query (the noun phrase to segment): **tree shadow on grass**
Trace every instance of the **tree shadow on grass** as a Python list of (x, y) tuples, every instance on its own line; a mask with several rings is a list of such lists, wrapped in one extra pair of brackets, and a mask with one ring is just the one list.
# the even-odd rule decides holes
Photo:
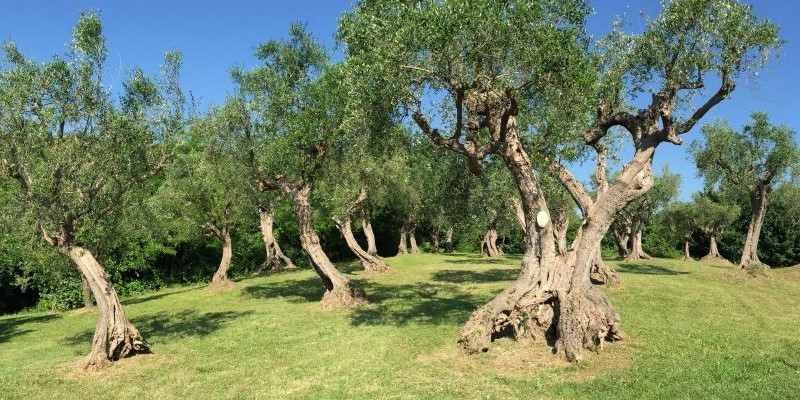
[[(221, 328), (227, 323), (237, 318), (252, 314), (252, 311), (235, 312), (231, 311), (201, 313), (195, 310), (185, 310), (174, 313), (162, 312), (132, 318), (131, 322), (150, 344), (188, 337), (201, 337), (210, 335)], [(88, 330), (64, 339), (64, 344), (73, 345), (91, 344), (95, 328)]]
[(183, 293), (191, 291), (201, 290), (204, 287), (190, 287), (179, 290), (162, 292), (153, 294), (148, 296), (138, 297), (126, 299), (122, 301), (122, 305), (129, 305), (142, 303), (163, 298), (169, 296)]
[(615, 270), (619, 272), (647, 275), (680, 275), (689, 274), (689, 272), (676, 271), (674, 270), (658, 266), (646, 264), (630, 263), (621, 263), (616, 266)]
[(368, 282), (364, 284), (368, 297), (372, 304), (353, 310), (351, 314), (351, 324), (355, 326), (366, 325), (381, 325), (400, 326), (408, 324), (453, 325), (463, 323), (475, 309), (488, 301), (489, 296), (477, 296), (460, 290), (456, 285), (425, 283), (402, 285), (385, 285), (372, 282)]
[(471, 264), (475, 265), (488, 264), (512, 264), (518, 260), (502, 257), (495, 258), (481, 257), (472, 257), (467, 259), (453, 260), (445, 260), (444, 263), (461, 264)]
[(464, 270), (440, 270), (432, 273), (432, 281), (455, 283), (482, 283), (504, 281), (512, 281), (517, 278), (519, 271), (514, 269), (491, 269), (482, 271)]
[(293, 303), (308, 302), (315, 302), (321, 300), (325, 290), (320, 279), (316, 276), (303, 279), (291, 279), (275, 282), (273, 281), (258, 285), (250, 286), (243, 288), (241, 295), (259, 299), (284, 298)]
[(62, 317), (60, 314), (47, 314), (49, 315), (22, 316), (0, 319), (0, 343), (10, 340), (13, 337), (35, 331), (28, 326), (23, 327), (23, 325), (34, 323), (46, 323)]

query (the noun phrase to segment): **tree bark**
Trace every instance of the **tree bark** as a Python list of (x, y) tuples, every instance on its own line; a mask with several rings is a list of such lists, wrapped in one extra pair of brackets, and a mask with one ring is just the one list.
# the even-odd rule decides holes
[(490, 257), (497, 257), (502, 255), (502, 252), (498, 248), (496, 243), (498, 236), (496, 229), (496, 217), (487, 226), (487, 231), (481, 244), (482, 252), (485, 256)]
[(266, 209), (260, 206), (258, 209), (260, 220), (260, 227), (266, 252), (266, 257), (264, 262), (257, 272), (266, 272), (275, 273), (284, 271), (288, 269), (297, 269), (296, 265), (292, 261), (292, 260), (283, 253), (274, 235), (273, 227), (274, 225), (274, 208)]
[(731, 263), (722, 256), (719, 252), (716, 239), (717, 235), (716, 232), (706, 231), (709, 238), (709, 251), (707, 255), (701, 258), (701, 261), (712, 262), (716, 262)]
[(693, 259), (690, 254), (689, 249), (689, 240), (690, 239), (686, 238), (684, 240), (684, 255), (683, 260), (686, 261), (692, 261)]
[(348, 215), (343, 221), (334, 217), (333, 220), (335, 224), (344, 237), (347, 244), (350, 249), (360, 260), (365, 271), (374, 273), (381, 272), (385, 272), (389, 269), (384, 262), (377, 257), (371, 255), (359, 245), (353, 233), (351, 225), (351, 219)]
[(105, 369), (121, 358), (138, 354), (150, 352), (149, 346), (135, 327), (129, 322), (110, 279), (101, 266), (89, 251), (79, 246), (69, 245), (61, 248), (61, 251), (68, 255), (77, 266), (90, 288), (96, 300), (99, 316), (93, 339), (91, 352), (85, 359), (78, 363), (78, 367), (84, 369)]
[(309, 256), (315, 271), (322, 281), (326, 289), (321, 304), (324, 309), (334, 309), (358, 306), (367, 303), (366, 295), (363, 290), (338, 271), (329, 259), (321, 246), (319, 238), (314, 228), (310, 202), (311, 188), (311, 183), (303, 182), (294, 194), (293, 203), (293, 210), (298, 223), (301, 245)]
[(83, 296), (84, 308), (89, 309), (94, 307), (94, 304), (92, 300), (92, 294), (91, 289), (88, 282), (82, 273), (81, 275), (82, 288)]
[(449, 227), (446, 232), (445, 234), (444, 253), (449, 254), (453, 253), (454, 249), (453, 248), (453, 228)]
[(361, 219), (362, 229), (366, 238), (367, 242), (367, 253), (374, 257), (378, 257), (377, 251), (375, 235), (372, 227), (368, 207), (362, 207), (360, 211), (361, 213)]
[(400, 237), (397, 256), (408, 254), (409, 253), (407, 245), (407, 238), (408, 234), (407, 230), (408, 228), (406, 223), (404, 222), (402, 227), (400, 229)]
[(651, 259), (651, 256), (643, 250), (642, 241), (642, 230), (641, 226), (634, 229), (633, 234), (630, 239), (631, 246), (630, 251), (624, 260), (629, 261), (636, 261), (644, 259)]
[(568, 250), (567, 239), (567, 233), (569, 226), (569, 219), (566, 213), (559, 213), (553, 220), (553, 230), (555, 237), (557, 248), (560, 255), (566, 254)]
[(768, 267), (759, 260), (758, 253), (758, 245), (764, 218), (766, 214), (768, 204), (769, 186), (762, 183), (758, 187), (757, 191), (751, 196), (752, 213), (745, 242), (741, 259), (739, 264), (740, 268), (745, 268), (751, 265), (758, 264)]
[(638, 152), (619, 177), (616, 184), (600, 195), (588, 209), (574, 245), (564, 256), (556, 256), (552, 224), (548, 223), (543, 227), (537, 226), (536, 217), (538, 212), (548, 210), (530, 161), (517, 134), (515, 117), (507, 118), (505, 145), (498, 151), (514, 178), (521, 197), (526, 226), (531, 227), (525, 234), (524, 252), (517, 281), (484, 306), (475, 311), (461, 332), (459, 347), (468, 352), (483, 352), (489, 349), (494, 334), (509, 332), (519, 339), (543, 337), (553, 344), (556, 352), (571, 360), (580, 360), (585, 352), (601, 349), (604, 341), (621, 338), (619, 315), (603, 293), (593, 287), (590, 280), (591, 270), (601, 241), (618, 212), (634, 199), (649, 190), (653, 183), (651, 169), (654, 146)]
[(229, 280), (228, 273), (231, 265), (232, 253), (232, 241), (229, 229), (225, 226), (220, 232), (218, 239), (220, 240), (222, 247), (222, 256), (217, 270), (213, 276), (212, 280), (209, 286), (209, 289), (215, 290), (227, 288), (235, 284)]
[(629, 245), (631, 237), (630, 231), (627, 226), (621, 226), (616, 224), (612, 229), (612, 233), (616, 242), (618, 255), (617, 256), (618, 259), (623, 260), (627, 259), (629, 254)]
[(621, 280), (618, 274), (607, 264), (606, 264), (602, 258), (601, 246), (598, 245), (595, 254), (590, 276), (592, 283), (611, 286), (617, 285), (621, 283)]
[(431, 250), (430, 248), (431, 253), (435, 253), (433, 254), (439, 253), (440, 249), (439, 238), (439, 233), (438, 229), (432, 229), (430, 232), (431, 246)]
[(418, 247), (415, 236), (416, 226), (416, 224), (412, 224), (408, 232), (408, 238), (410, 246), (410, 250), (409, 250), (411, 254), (420, 254), (420, 250)]

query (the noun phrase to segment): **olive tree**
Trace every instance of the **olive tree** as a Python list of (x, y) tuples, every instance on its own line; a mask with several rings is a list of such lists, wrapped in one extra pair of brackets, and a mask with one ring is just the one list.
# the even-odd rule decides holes
[[(479, 173), (486, 157), (499, 157), (513, 175), (525, 217), (525, 251), (518, 280), (472, 315), (460, 334), (459, 346), (468, 352), (488, 351), (494, 333), (509, 332), (518, 337), (551, 337), (557, 353), (571, 360), (580, 360), (587, 350), (600, 350), (604, 341), (621, 338), (620, 316), (603, 293), (591, 286), (590, 273), (601, 240), (619, 211), (653, 187), (652, 162), (656, 148), (663, 143), (681, 144), (680, 135), (689, 131), (709, 110), (732, 94), (737, 77), (761, 66), (772, 48), (779, 44), (776, 27), (752, 14), (750, 7), (729, 0), (665, 1), (660, 15), (647, 22), (644, 32), (625, 35), (618, 26), (600, 44), (593, 46), (583, 24), (590, 9), (585, 1), (524, 1), (493, 0), (477, 3), (464, 0), (407, 2), (363, 0), (341, 18), (339, 36), (346, 42), (349, 61), (359, 67), (365, 89), (357, 91), (395, 101), (434, 144), (465, 156), (472, 172)], [(592, 197), (562, 162), (587, 147), (598, 149), (612, 127), (629, 132), (634, 152), (615, 181)], [(532, 164), (551, 161), (559, 179), (583, 211), (584, 218), (568, 254), (557, 255), (547, 203)], [(697, 104), (695, 100), (707, 81), (717, 87)], [(433, 126), (442, 121), (452, 128), (448, 133)], [(646, 104), (638, 109), (631, 104)]]
[(692, 203), (686, 202), (676, 202), (670, 204), (661, 211), (657, 217), (657, 221), (665, 226), (682, 243), (683, 251), (683, 261), (689, 261), (692, 259), (689, 249), (689, 242), (692, 236), (697, 230), (697, 222), (698, 210)]
[(148, 77), (136, 68), (123, 85), (123, 95), (119, 102), (113, 102), (102, 84), (103, 72), (107, 52), (100, 17), (92, 12), (81, 16), (73, 31), (73, 37), (67, 58), (57, 57), (43, 64), (27, 59), (13, 43), (7, 42), (3, 45), (3, 63), (0, 72), (0, 171), (17, 182), (17, 199), (25, 205), (32, 218), (32, 229), (48, 244), (56, 248), (75, 263), (96, 299), (99, 316), (90, 353), (78, 366), (86, 368), (104, 368), (120, 358), (149, 351), (149, 346), (137, 329), (129, 322), (109, 276), (94, 256), (91, 248), (100, 242), (104, 231), (101, 227), (119, 217), (120, 206), (147, 181), (162, 170), (170, 158), (172, 138), (182, 130), (183, 100), (178, 83), (178, 72), (181, 62), (180, 53), (167, 53), (162, 79), (156, 80)]
[(301, 24), (293, 24), (290, 29), (289, 40), (272, 40), (257, 47), (256, 56), (262, 64), (249, 71), (234, 71), (234, 79), (239, 86), (239, 91), (247, 100), (253, 127), (251, 134), (255, 173), (261, 190), (281, 192), (292, 199), (293, 211), (298, 223), (301, 244), (326, 290), (322, 300), (322, 307), (328, 309), (361, 305), (367, 301), (364, 291), (338, 270), (324, 252), (314, 225), (312, 202), (314, 189), (327, 168), (350, 143), (347, 139), (348, 135), (358, 133), (346, 127), (350, 93), (342, 80), (347, 77), (341, 65), (330, 65), (327, 51), (314, 40)]
[(735, 205), (721, 203), (712, 198), (712, 193), (696, 193), (693, 197), (694, 219), (695, 227), (706, 235), (709, 241), (709, 250), (708, 254), (701, 258), (701, 261), (716, 261), (728, 263), (730, 262), (719, 253), (717, 242), (717, 238), (724, 234), (726, 228), (731, 225), (738, 216), (740, 211), (739, 207)]
[(790, 172), (800, 171), (800, 150), (795, 140), (795, 132), (783, 125), (773, 125), (765, 113), (756, 112), (751, 115), (749, 123), (740, 132), (731, 128), (726, 121), (720, 120), (702, 127), (703, 141), (694, 142), (692, 152), (699, 171), (704, 178), (707, 186), (731, 193), (741, 193), (749, 198), (751, 206), (751, 217), (739, 266), (744, 268), (754, 264), (762, 264), (758, 255), (758, 244), (771, 192), (776, 185), (786, 180)]

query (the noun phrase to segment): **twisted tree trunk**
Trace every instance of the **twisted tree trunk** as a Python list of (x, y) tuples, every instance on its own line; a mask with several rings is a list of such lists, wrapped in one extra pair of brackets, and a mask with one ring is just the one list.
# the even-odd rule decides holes
[(616, 242), (618, 255), (617, 256), (618, 259), (623, 260), (627, 259), (629, 254), (629, 246), (631, 235), (629, 228), (626, 226), (622, 226), (615, 224), (612, 230), (612, 233)]
[(344, 237), (347, 244), (350, 249), (360, 260), (365, 271), (370, 272), (385, 272), (389, 269), (384, 262), (376, 256), (372, 256), (359, 245), (353, 233), (351, 225), (351, 219), (349, 215), (342, 220), (334, 217), (333, 220), (335, 224)]
[(690, 254), (689, 247), (689, 238), (684, 238), (684, 255), (683, 260), (686, 261), (692, 261), (693, 259)]
[(590, 276), (600, 242), (613, 221), (616, 214), (631, 201), (645, 192), (653, 185), (651, 167), (653, 147), (637, 152), (634, 159), (623, 171), (615, 185), (600, 195), (589, 208), (572, 248), (563, 256), (556, 256), (552, 224), (537, 225), (536, 216), (539, 211), (547, 212), (547, 207), (529, 159), (518, 136), (515, 117), (508, 117), (505, 144), (499, 153), (514, 177), (521, 198), (527, 229), (524, 242), (525, 248), (517, 281), (484, 306), (474, 312), (462, 330), (459, 344), (466, 352), (480, 352), (489, 350), (493, 335), (508, 332), (519, 338), (545, 338), (554, 345), (556, 352), (571, 360), (580, 360), (586, 350), (596, 350), (602, 347), (604, 341), (621, 338), (619, 315), (604, 295), (592, 286)]
[(222, 256), (217, 270), (214, 275), (208, 289), (214, 290), (223, 289), (231, 286), (235, 283), (229, 280), (228, 273), (231, 265), (232, 253), (232, 241), (229, 229), (225, 226), (219, 233), (218, 239), (219, 239), (222, 245)]
[(92, 300), (92, 294), (91, 289), (88, 282), (82, 273), (80, 276), (81, 277), (83, 297), (84, 308), (88, 309), (94, 307), (94, 304)]
[(630, 241), (631, 245), (630, 251), (624, 260), (628, 261), (636, 261), (644, 259), (651, 259), (651, 256), (643, 250), (642, 241), (642, 230), (641, 226), (634, 229), (633, 234)]
[(487, 226), (487, 231), (483, 239), (481, 244), (482, 252), (485, 256), (490, 257), (497, 257), (502, 255), (502, 252), (498, 248), (496, 243), (498, 236), (496, 229), (496, 217)]
[(298, 223), (301, 245), (311, 259), (315, 271), (321, 279), (326, 290), (321, 301), (323, 309), (334, 309), (357, 306), (367, 303), (366, 296), (363, 290), (338, 271), (328, 258), (321, 246), (319, 238), (314, 228), (310, 202), (311, 188), (311, 183), (304, 182), (299, 186), (294, 194), (293, 205), (293, 210)]
[(705, 231), (709, 238), (709, 251), (707, 255), (701, 258), (701, 261), (710, 262), (714, 262), (731, 263), (722, 256), (719, 252), (716, 238), (718, 233), (708, 230)]
[(408, 238), (410, 246), (410, 250), (409, 250), (411, 254), (420, 254), (420, 250), (418, 247), (415, 236), (416, 226), (416, 224), (412, 224), (411, 227), (408, 232)]
[(367, 253), (374, 257), (378, 256), (377, 252), (376, 241), (374, 233), (372, 226), (368, 208), (366, 206), (361, 208), (360, 212), (361, 214), (361, 219), (362, 229), (366, 238), (367, 242)]
[(108, 367), (121, 358), (138, 354), (150, 352), (149, 346), (135, 327), (129, 322), (110, 279), (101, 266), (89, 251), (79, 246), (71, 245), (61, 246), (61, 251), (70, 257), (77, 266), (96, 300), (99, 316), (93, 339), (91, 352), (85, 359), (78, 363), (79, 368), (100, 370)]
[(258, 209), (260, 220), (260, 227), (266, 252), (266, 258), (258, 272), (267, 272), (274, 273), (281, 272), (288, 269), (295, 269), (297, 268), (290, 258), (283, 253), (274, 235), (273, 227), (274, 225), (274, 209), (271, 208), (267, 209), (260, 207)]
[(439, 233), (438, 229), (432, 229), (430, 232), (431, 246), (431, 250), (430, 248), (431, 253), (439, 253), (440, 249), (439, 238)]
[(761, 231), (768, 204), (768, 196), (771, 188), (766, 184), (760, 183), (756, 191), (751, 197), (752, 213), (745, 242), (741, 259), (739, 264), (740, 268), (745, 268), (751, 265), (760, 264), (767, 268), (770, 268), (762, 263), (758, 256), (758, 246)]
[(453, 228), (449, 227), (447, 230), (445, 235), (444, 252), (448, 254), (453, 253), (454, 249), (453, 248)]
[(405, 221), (400, 229), (400, 238), (398, 247), (398, 251), (397, 255), (404, 255), (409, 253), (407, 245), (408, 227)]

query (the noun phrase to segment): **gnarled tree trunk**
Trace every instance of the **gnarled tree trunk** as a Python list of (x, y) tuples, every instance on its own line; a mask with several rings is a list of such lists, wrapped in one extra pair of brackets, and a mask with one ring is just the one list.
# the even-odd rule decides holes
[(409, 252), (412, 254), (420, 254), (420, 250), (417, 244), (415, 236), (416, 226), (416, 224), (412, 224), (410, 229), (408, 231), (408, 237), (410, 249)]
[(731, 263), (722, 256), (719, 252), (716, 239), (717, 235), (716, 232), (706, 231), (709, 238), (709, 253), (705, 256), (701, 258), (701, 261)]
[(553, 230), (555, 237), (557, 248), (560, 255), (566, 254), (568, 249), (567, 240), (567, 233), (569, 226), (569, 219), (566, 213), (558, 213), (552, 222), (553, 224)]
[(88, 282), (83, 274), (81, 274), (82, 289), (83, 295), (84, 308), (93, 308), (94, 304), (92, 300), (92, 296), (91, 289)]
[(684, 253), (683, 260), (686, 261), (692, 261), (693, 259), (690, 254), (689, 247), (689, 238), (684, 238)]
[(454, 249), (453, 248), (453, 228), (449, 227), (446, 232), (445, 234), (444, 253), (448, 254), (453, 253)]
[(621, 280), (618, 274), (607, 264), (606, 264), (602, 258), (601, 246), (599, 244), (595, 252), (594, 260), (592, 264), (591, 273), (591, 282), (600, 285), (607, 285), (612, 286), (620, 284)]
[(267, 272), (274, 273), (281, 272), (288, 269), (295, 269), (297, 268), (290, 258), (283, 253), (274, 235), (273, 229), (274, 223), (274, 209), (266, 209), (260, 206), (258, 209), (260, 220), (260, 227), (266, 252), (266, 257), (264, 262), (257, 272)]
[(99, 317), (93, 339), (91, 352), (85, 359), (78, 363), (78, 368), (89, 369), (103, 369), (111, 366), (113, 362), (121, 358), (137, 354), (150, 352), (149, 346), (135, 327), (129, 322), (110, 279), (101, 266), (89, 251), (79, 246), (70, 245), (61, 247), (61, 251), (68, 255), (75, 263), (88, 284), (96, 300)]
[(493, 218), (487, 226), (487, 231), (481, 243), (481, 248), (483, 256), (492, 257), (497, 257), (502, 255), (502, 253), (498, 247), (496, 243), (498, 236), (496, 228), (496, 218)]
[(759, 184), (758, 190), (751, 196), (752, 213), (745, 242), (741, 259), (739, 265), (742, 269), (754, 264), (759, 264), (769, 268), (759, 260), (758, 253), (758, 246), (761, 231), (768, 204), (768, 196), (771, 188), (767, 185)]
[(347, 244), (350, 249), (360, 260), (366, 272), (384, 272), (388, 270), (388, 268), (384, 262), (377, 257), (371, 255), (359, 245), (353, 233), (351, 225), (351, 220), (349, 215), (342, 220), (334, 217), (333, 220), (335, 224), (344, 237)]
[(642, 231), (641, 226), (635, 229), (632, 236), (630, 241), (631, 247), (629, 252), (625, 259), (627, 261), (636, 261), (644, 259), (651, 259), (651, 256), (643, 250), (642, 241)]
[(400, 229), (400, 238), (398, 247), (398, 251), (397, 255), (404, 255), (409, 253), (407, 245), (408, 227), (405, 221)]
[(612, 233), (614, 237), (617, 248), (618, 255), (617, 256), (618, 259), (623, 260), (627, 259), (629, 254), (629, 244), (631, 240), (631, 235), (630, 230), (627, 226), (623, 226), (615, 224), (612, 229)]
[(375, 235), (371, 224), (371, 220), (369, 215), (369, 211), (367, 207), (362, 207), (360, 211), (361, 215), (361, 219), (362, 229), (366, 238), (367, 242), (367, 253), (374, 257), (378, 257), (377, 251)]
[(366, 296), (363, 290), (338, 271), (327, 256), (321, 246), (319, 238), (314, 228), (310, 202), (311, 188), (311, 183), (302, 183), (294, 194), (293, 205), (293, 210), (298, 223), (301, 245), (311, 259), (314, 269), (324, 284), (326, 291), (321, 302), (323, 309), (333, 309), (357, 306), (367, 303)]
[(431, 250), (430, 248), (431, 253), (438, 253), (440, 250), (439, 237), (439, 233), (438, 229), (432, 229), (430, 232), (431, 246)]
[(217, 270), (214, 275), (208, 288), (213, 290), (226, 288), (231, 286), (235, 283), (229, 280), (228, 273), (231, 265), (232, 253), (232, 241), (229, 229), (225, 226), (220, 232), (218, 238), (222, 245), (222, 256)]
[(493, 335), (506, 332), (514, 334), (518, 339), (543, 337), (554, 345), (556, 352), (571, 360), (580, 360), (586, 350), (600, 349), (604, 341), (620, 338), (619, 315), (604, 295), (591, 285), (590, 275), (601, 240), (619, 211), (635, 198), (648, 190), (652, 185), (651, 160), (653, 148), (637, 152), (634, 159), (619, 176), (618, 180), (627, 184), (616, 184), (598, 197), (588, 210), (573, 247), (563, 256), (556, 256), (552, 223), (541, 227), (537, 225), (536, 216), (539, 211), (548, 211), (529, 159), (516, 132), (514, 116), (508, 118), (505, 145), (499, 152), (514, 178), (519, 191), (528, 230), (525, 235), (525, 249), (517, 281), (484, 306), (474, 312), (462, 330), (459, 344), (466, 352), (481, 352), (489, 349)]

